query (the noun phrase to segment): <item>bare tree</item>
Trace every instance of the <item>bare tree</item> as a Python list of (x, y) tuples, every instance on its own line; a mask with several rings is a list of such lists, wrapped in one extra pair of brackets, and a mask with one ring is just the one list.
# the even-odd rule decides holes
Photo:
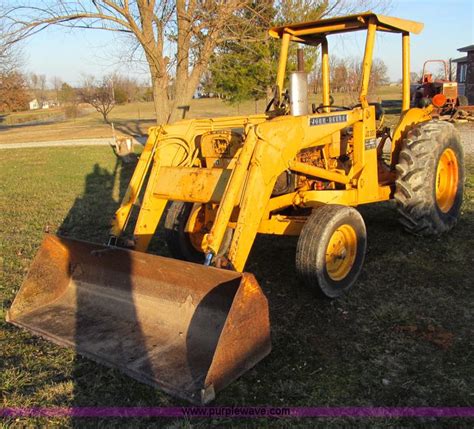
[[(11, 44), (11, 39), (4, 28), (4, 24), (0, 19), (0, 112), (8, 112), (26, 109), (28, 102), (28, 98), (27, 87), (25, 79), (20, 70), (22, 56), (20, 46)], [(0, 4), (0, 17), (2, 7)]]
[(307, 21), (321, 19), (335, 16), (359, 13), (362, 11), (373, 10), (380, 13), (386, 11), (390, 8), (391, 0), (277, 0), (273, 2), (277, 11), (276, 16), (276, 21), (280, 23), (289, 23)]
[[(239, 10), (249, 6), (250, 2), (243, 0), (228, 0), (224, 1), (208, 0), (58, 0), (37, 0), (33, 2), (26, 0), (18, 0), (12, 3), (6, 14), (9, 34), (16, 40), (20, 40), (55, 24), (67, 27), (105, 30), (131, 35), (137, 46), (142, 49), (148, 65), (152, 83), (157, 121), (161, 123), (175, 120), (178, 116), (177, 106), (188, 103), (191, 98), (208, 63), (210, 57), (217, 44), (225, 38), (234, 37), (243, 37), (242, 33), (230, 27), (243, 24), (241, 20), (234, 19), (238, 14)], [(175, 95), (169, 100), (168, 91), (172, 75), (174, 75)]]
[(115, 73), (111, 77), (113, 83), (114, 93), (115, 102), (118, 104), (129, 103), (133, 101), (137, 101), (139, 99), (140, 91), (140, 84), (137, 79), (125, 76)]
[(374, 58), (371, 70), (370, 79), (371, 88), (370, 89), (375, 90), (375, 88), (380, 86), (387, 85), (390, 81), (388, 74), (388, 69), (384, 61), (379, 58)]
[(347, 61), (343, 59), (335, 57), (330, 58), (330, 76), (331, 88), (333, 92), (348, 92), (350, 89), (349, 80), (349, 73)]
[(87, 103), (94, 107), (102, 116), (105, 123), (109, 123), (108, 115), (115, 106), (114, 94), (113, 93), (112, 79), (109, 77), (104, 77), (101, 81), (97, 81), (93, 76), (86, 76), (83, 81), (82, 87), (78, 90), (78, 94), (80, 101)]
[[(10, 72), (16, 70), (20, 67), (22, 54), (21, 52), (20, 45), (11, 43), (13, 40), (10, 34), (8, 34), (5, 28), (5, 23), (0, 19), (0, 73)], [(0, 17), (2, 12), (0, 8)]]
[(30, 89), (34, 92), (35, 96), (40, 103), (41, 104), (45, 102), (47, 98), (46, 87), (46, 75), (40, 74), (30, 73), (28, 77)]
[[(346, 75), (347, 77), (347, 83), (346, 90), (350, 92), (358, 92), (361, 84), (363, 60), (359, 58), (349, 58), (341, 61), (347, 69)], [(387, 73), (387, 66), (380, 58), (374, 58), (371, 67), (369, 83), (369, 93), (374, 93), (378, 87), (388, 84), (389, 80)]]
[(419, 74), (415, 72), (410, 72), (410, 82), (413, 83), (419, 83), (417, 82), (421, 79), (420, 74)]
[(63, 80), (59, 77), (57, 76), (55, 76), (51, 78), (51, 84), (55, 92), (56, 101), (58, 101), (59, 97), (59, 93), (63, 84)]

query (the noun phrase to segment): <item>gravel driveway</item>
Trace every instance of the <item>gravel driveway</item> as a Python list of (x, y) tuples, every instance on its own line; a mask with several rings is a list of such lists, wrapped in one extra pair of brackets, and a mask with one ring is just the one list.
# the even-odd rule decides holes
[(8, 143), (0, 144), (0, 149), (15, 149), (32, 148), (51, 147), (74, 146), (86, 146), (107, 145), (111, 145), (115, 141), (111, 138), (102, 138), (100, 139), (78, 139), (70, 140), (52, 141), (38, 142), (16, 143)]
[[(114, 144), (115, 140), (112, 138), (96, 138), (94, 139), (77, 139), (54, 141), (35, 142), (17, 143), (6, 143), (0, 144), (0, 150), (5, 149), (39, 148), (44, 147), (54, 147), (77, 146), (89, 146), (104, 145), (109, 146)], [(131, 138), (134, 144), (144, 145), (146, 143), (147, 137), (145, 136), (135, 136)]]

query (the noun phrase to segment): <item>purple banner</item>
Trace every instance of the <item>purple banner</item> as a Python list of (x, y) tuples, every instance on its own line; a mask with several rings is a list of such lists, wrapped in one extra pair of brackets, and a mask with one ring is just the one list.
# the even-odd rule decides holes
[(428, 417), (449, 417), (470, 418), (474, 417), (474, 407), (468, 407), (242, 407), (232, 406), (230, 407), (48, 407), (0, 408), (0, 417), (8, 417), (12, 418), (25, 417), (133, 417), (167, 417), (208, 418), (290, 418), (313, 417), (369, 417), (390, 418), (413, 417), (417, 418)]

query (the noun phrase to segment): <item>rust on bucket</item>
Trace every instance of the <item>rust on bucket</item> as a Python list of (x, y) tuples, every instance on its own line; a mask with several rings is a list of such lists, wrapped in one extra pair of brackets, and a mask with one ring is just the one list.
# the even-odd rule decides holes
[(215, 394), (266, 356), (271, 350), (268, 303), (253, 275), (214, 268), (124, 249), (107, 247), (46, 234), (30, 270), (7, 315), (8, 321), (58, 344), (74, 348), (78, 353), (109, 366), (117, 368), (139, 381), (156, 386), (171, 394), (196, 403), (211, 402)]

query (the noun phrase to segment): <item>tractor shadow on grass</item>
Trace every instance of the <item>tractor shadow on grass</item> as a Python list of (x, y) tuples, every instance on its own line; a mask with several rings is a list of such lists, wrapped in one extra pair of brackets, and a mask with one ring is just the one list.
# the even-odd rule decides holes
[[(126, 251), (121, 253), (117, 265), (111, 264), (108, 255), (98, 256), (97, 263), (83, 271), (90, 270), (92, 279), (95, 275), (100, 286), (101, 281), (117, 288), (118, 292), (112, 294), (110, 299), (101, 297), (99, 288), (95, 296), (94, 286), (78, 287), (75, 298), (75, 318), (76, 322), (74, 339), (78, 353), (75, 357), (73, 367), (73, 401), (71, 405), (75, 407), (94, 406), (102, 407), (111, 406), (125, 406), (136, 403), (135, 399), (136, 395), (154, 397), (156, 390), (134, 381), (115, 369), (107, 368), (108, 362), (120, 360), (117, 356), (129, 361), (139, 359), (141, 371), (149, 371), (146, 339), (142, 331), (132, 291), (134, 284), (130, 274), (133, 270), (133, 263)], [(84, 193), (76, 199), (59, 229), (57, 234), (64, 237), (102, 244), (107, 242), (111, 220), (125, 192), (136, 164), (123, 163), (119, 157), (112, 172), (96, 163), (85, 179)], [(84, 427), (85, 422), (83, 418), (72, 418), (73, 427)], [(99, 365), (80, 355), (81, 351), (93, 359), (98, 360), (106, 366)], [(100, 259), (108, 260), (107, 273), (103, 272)], [(104, 315), (100, 313), (103, 306)], [(130, 303), (121, 306), (123, 302)]]
[[(120, 289), (120, 293), (116, 300), (117, 310), (113, 309), (115, 297), (106, 300), (99, 296), (94, 301), (94, 293), (90, 293), (86, 288), (78, 288), (75, 301), (76, 313), (75, 341), (77, 353), (73, 365), (73, 401), (71, 405), (75, 407), (121, 407), (145, 405), (190, 405), (180, 399), (175, 399), (158, 389), (136, 381), (125, 374), (114, 365), (119, 360), (118, 356), (124, 356), (123, 367), (131, 361), (141, 373), (150, 374), (156, 373), (150, 351), (150, 323), (145, 325), (143, 315), (133, 291), (138, 285), (129, 273), (133, 272), (136, 262), (122, 253), (116, 267), (118, 273), (110, 275), (111, 264), (107, 260), (105, 270), (99, 260), (93, 270), (100, 283), (113, 278)], [(123, 163), (119, 158), (112, 171), (95, 164), (90, 173), (86, 176), (83, 194), (77, 198), (58, 230), (58, 235), (68, 238), (77, 239), (99, 244), (106, 244), (111, 220), (124, 195), (136, 164)], [(160, 224), (150, 246), (150, 252), (163, 256), (169, 256)], [(71, 419), (73, 426), (81, 428), (90, 423), (93, 427), (99, 420), (95, 419), (85, 420), (79, 417)], [(99, 314), (102, 305), (106, 308), (105, 315)], [(118, 308), (124, 301), (131, 304)], [(192, 362), (189, 362), (191, 372), (195, 369)], [(133, 226), (136, 212), (129, 223)], [(112, 324), (108, 315), (113, 314), (114, 318)], [(102, 326), (102, 334), (98, 333), (98, 326)], [(196, 328), (191, 321), (190, 329)], [(86, 357), (80, 354), (85, 349)], [(115, 362), (108, 362), (107, 356), (111, 356), (110, 360)], [(115, 419), (109, 419), (112, 425)], [(108, 259), (106, 255), (100, 258)], [(94, 358), (98, 353), (100, 358)]]
[(120, 132), (133, 138), (142, 144), (146, 143), (147, 135), (147, 128), (153, 125), (153, 122), (149, 120), (132, 120), (128, 121), (120, 121), (114, 122), (114, 126), (116, 131)]

